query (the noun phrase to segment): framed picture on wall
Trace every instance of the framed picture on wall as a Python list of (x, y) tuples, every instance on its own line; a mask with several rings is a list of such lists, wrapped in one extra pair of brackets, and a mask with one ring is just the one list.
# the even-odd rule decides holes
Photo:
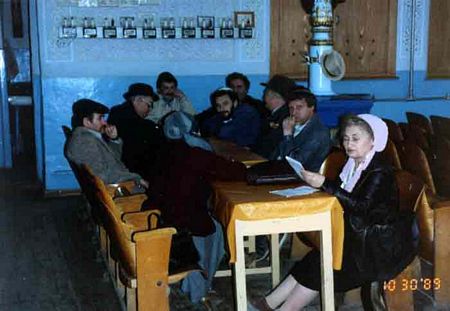
[(197, 16), (197, 23), (198, 27), (206, 29), (213, 29), (215, 25), (214, 22), (214, 16)]
[(255, 27), (255, 19), (254, 12), (250, 11), (235, 11), (234, 14), (234, 19), (235, 27), (246, 28), (251, 28)]

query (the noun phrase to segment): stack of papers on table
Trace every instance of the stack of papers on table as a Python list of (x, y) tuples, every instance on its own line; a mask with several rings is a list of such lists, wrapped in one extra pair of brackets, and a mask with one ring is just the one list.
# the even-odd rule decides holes
[(307, 186), (299, 186), (301, 187), (287, 189), (270, 191), (270, 193), (281, 196), (288, 197), (299, 196), (306, 195), (319, 191), (319, 189), (314, 188)]

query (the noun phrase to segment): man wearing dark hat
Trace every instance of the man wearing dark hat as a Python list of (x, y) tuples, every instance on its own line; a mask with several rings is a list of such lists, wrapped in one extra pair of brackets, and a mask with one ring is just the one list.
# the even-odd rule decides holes
[(264, 105), (262, 101), (252, 97), (248, 93), (250, 86), (250, 82), (246, 75), (239, 72), (233, 72), (226, 76), (225, 82), (227, 87), (231, 88), (238, 96), (240, 102), (251, 106), (257, 110), (260, 115), (262, 119), (267, 117), (269, 115), (269, 111)]
[(194, 115), (196, 112), (187, 96), (178, 88), (178, 81), (172, 73), (168, 72), (163, 72), (158, 75), (156, 83), (157, 92), (159, 93), (160, 97), (159, 101), (155, 101), (154, 106), (147, 118), (151, 120), (156, 123), (160, 123), (160, 120), (166, 115), (172, 111), (182, 111), (191, 115)]
[(306, 88), (299, 86), (289, 92), (287, 99), (290, 116), (284, 119), (282, 124), (283, 138), (274, 154), (272, 158), (275, 158), (280, 160), (285, 158), (285, 156), (289, 156), (301, 162), (306, 169), (311, 171), (318, 172), (322, 163), (328, 154), (331, 147), (331, 143), (329, 129), (321, 123), (319, 117), (316, 113), (316, 97)]
[(67, 157), (77, 164), (86, 164), (93, 170), (94, 174), (98, 176), (107, 184), (131, 180), (135, 180), (140, 185), (148, 188), (148, 182), (139, 175), (135, 173), (130, 172), (120, 160), (122, 151), (122, 141), (118, 136), (116, 127), (105, 122), (104, 115), (110, 110), (105, 106), (92, 100), (86, 99), (82, 99), (75, 102), (72, 107), (73, 112), (72, 121), (73, 132), (67, 144)]
[(253, 149), (253, 151), (268, 159), (272, 159), (272, 155), (283, 138), (282, 123), (285, 118), (289, 116), (289, 110), (286, 104), (286, 98), (290, 90), (294, 88), (296, 85), (294, 81), (285, 76), (279, 75), (275, 75), (266, 83), (261, 83), (261, 85), (265, 86), (264, 95), (263, 95), (265, 106), (271, 113), (262, 120), (261, 133), (256, 144)]
[(142, 83), (136, 83), (129, 86), (128, 91), (123, 96), (126, 101), (120, 105), (112, 107), (109, 117), (108, 122), (116, 126), (118, 131), (118, 135), (123, 141), (123, 147), (122, 160), (130, 171), (138, 173), (142, 176), (148, 178), (152, 172), (152, 166), (158, 151), (161, 145), (164, 141), (162, 131), (153, 121), (146, 119), (152, 109), (153, 105), (159, 98), (150, 85)]

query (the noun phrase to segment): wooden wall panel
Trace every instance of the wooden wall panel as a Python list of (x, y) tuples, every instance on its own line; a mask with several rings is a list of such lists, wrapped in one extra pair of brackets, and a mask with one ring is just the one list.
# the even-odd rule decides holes
[(450, 78), (450, 1), (446, 0), (431, 0), (430, 7), (429, 37), (428, 60), (428, 68), (427, 72), (428, 78)]
[(307, 74), (307, 66), (302, 63), (303, 55), (308, 49), (307, 43), (311, 35), (309, 21), (309, 17), (304, 11), (299, 0), (271, 0), (271, 74), (283, 74), (295, 78), (304, 78)]
[[(397, 11), (397, 0), (347, 0), (336, 7), (335, 13), (334, 40), (335, 49), (341, 53), (345, 60), (347, 69), (346, 78), (378, 78), (395, 77), (396, 35)], [(271, 74), (285, 74), (295, 78), (307, 78), (307, 67), (301, 63), (301, 53), (307, 50), (307, 43), (310, 38), (310, 27), (307, 14), (303, 10), (299, 0), (272, 0), (271, 63)]]

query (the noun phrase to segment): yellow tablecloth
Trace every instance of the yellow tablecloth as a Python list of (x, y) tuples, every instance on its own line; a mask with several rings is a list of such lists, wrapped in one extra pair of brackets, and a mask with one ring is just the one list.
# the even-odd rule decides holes
[[(235, 220), (256, 220), (276, 218), (283, 218), (307, 214), (317, 213), (331, 210), (332, 220), (333, 268), (337, 270), (341, 269), (344, 234), (343, 210), (336, 198), (323, 192), (319, 192), (305, 196), (287, 198), (271, 194), (268, 191), (296, 187), (299, 185), (266, 185), (252, 186), (242, 182), (215, 182), (213, 185), (215, 195), (214, 212), (219, 221), (226, 227), (227, 237), (231, 257), (229, 262), (235, 262), (236, 258), (235, 229)], [(312, 242), (316, 244), (318, 242), (315, 238)]]
[(244, 147), (238, 145), (232, 142), (223, 140), (219, 140), (215, 138), (211, 138), (207, 140), (211, 145), (215, 153), (227, 159), (237, 161), (242, 163), (248, 167), (258, 163), (265, 162), (268, 160), (263, 157), (254, 153), (248, 149)]

